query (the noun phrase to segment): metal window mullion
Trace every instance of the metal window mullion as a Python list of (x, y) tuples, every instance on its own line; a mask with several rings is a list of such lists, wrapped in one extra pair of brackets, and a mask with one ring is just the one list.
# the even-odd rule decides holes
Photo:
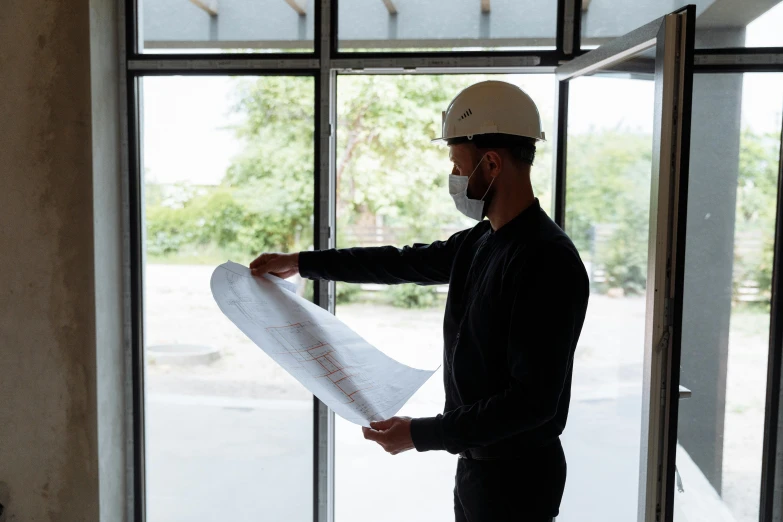
[(569, 57), (577, 55), (581, 53), (581, 40), (582, 18), (583, 13), (582, 6), (583, 0), (575, 0), (573, 20), (571, 24), (572, 38), (572, 49), (570, 54), (569, 52)]
[(765, 522), (783, 522), (783, 416), (780, 411), (783, 400), (781, 395), (783, 374), (783, 302), (783, 127), (782, 127), (779, 157), (778, 185), (771, 296), (770, 319), (770, 339), (768, 361), (767, 386), (760, 500), (760, 521)]
[(147, 74), (163, 74), (167, 75), (180, 74), (221, 74), (228, 75), (233, 74), (254, 73), (258, 74), (271, 73), (284, 74), (297, 71), (306, 71), (317, 72), (319, 68), (319, 62), (317, 58), (309, 57), (294, 58), (290, 57), (274, 58), (259, 58), (244, 56), (217, 57), (213, 56), (185, 56), (165, 56), (161, 57), (139, 56), (128, 61), (128, 69), (134, 71)]
[(515, 69), (533, 67), (544, 67), (549, 68), (557, 65), (558, 61), (551, 56), (543, 56), (539, 54), (508, 56), (463, 56), (459, 55), (438, 57), (428, 56), (402, 57), (368, 57), (360, 56), (331, 60), (331, 68), (344, 71), (386, 70), (391, 72), (406, 73), (419, 71), (426, 72), (474, 69)]
[(139, 53), (139, 35), (140, 31), (138, 22), (141, 18), (139, 0), (124, 0), (124, 9), (120, 9), (124, 29), (121, 33), (120, 37), (124, 39), (124, 56), (123, 63), (128, 63), (126, 62)]
[(733, 48), (729, 49), (704, 49), (696, 51), (694, 59), (694, 70), (700, 73), (731, 73), (754, 72), (783, 72), (783, 48)]
[(330, 30), (328, 44), (330, 51), (329, 58), (332, 59), (338, 57), (339, 53), (339, 23), (338, 16), (339, 18), (338, 0), (315, 0), (330, 4), (329, 9), (330, 9), (329, 13), (330, 17), (328, 26)]
[(567, 169), (567, 138), (569, 91), (569, 81), (557, 81), (556, 109), (557, 125), (555, 131), (555, 159), (554, 166), (552, 206), (554, 219), (559, 226), (565, 230), (566, 183)]
[[(316, 46), (320, 60), (315, 92), (315, 156), (314, 246), (316, 250), (334, 247), (335, 213), (335, 191), (333, 162), (334, 148), (333, 128), (336, 97), (334, 75), (331, 69), (331, 0), (321, 0), (316, 13)], [(313, 512), (314, 522), (334, 522), (334, 413), (317, 398), (313, 396), (314, 406), (314, 462), (314, 487)], [(316, 304), (334, 313), (334, 282), (314, 281), (314, 299)]]
[(131, 202), (131, 182), (137, 178), (130, 168), (130, 150), (137, 150), (131, 143), (137, 143), (137, 137), (129, 133), (129, 95), (133, 86), (128, 82), (127, 59), (130, 50), (129, 45), (135, 45), (133, 18), (129, 18), (125, 8), (135, 12), (135, 1), (126, 0), (126, 4), (119, 7), (117, 20), (118, 28), (118, 43), (119, 77), (118, 92), (119, 98), (120, 180), (121, 194), (122, 266), (121, 270), (123, 299), (123, 381), (125, 414), (124, 418), (125, 440), (124, 444), (125, 460), (125, 519), (130, 522), (141, 522), (145, 519), (144, 504), (143, 480), (143, 476), (137, 464), (137, 460), (143, 460), (143, 447), (143, 440), (139, 441), (137, 435), (137, 414), (136, 401), (143, 398), (137, 391), (134, 370), (138, 353), (134, 347), (138, 337), (135, 326), (140, 318), (133, 310), (137, 298), (134, 294), (134, 281), (140, 280), (132, 273), (139, 267), (134, 267), (133, 260), (137, 255), (138, 245), (134, 246), (135, 239), (131, 217), (136, 208)]
[(144, 392), (144, 366), (143, 353), (144, 331), (143, 296), (144, 292), (143, 275), (143, 196), (141, 174), (142, 170), (141, 137), (141, 102), (140, 79), (131, 74), (126, 75), (126, 101), (127, 127), (129, 136), (127, 162), (129, 234), (129, 255), (130, 335), (131, 341), (130, 366), (125, 370), (131, 373), (132, 380), (131, 401), (131, 413), (133, 420), (132, 438), (133, 512), (135, 522), (142, 522), (146, 521), (145, 452)]
[(558, 53), (562, 55), (563, 59), (567, 60), (579, 54), (581, 43), (581, 12), (582, 0), (559, 0), (558, 4), (557, 17), (556, 48)]
[(565, 57), (573, 57), (575, 46), (579, 44), (575, 40), (575, 29), (576, 11), (577, 7), (581, 7), (581, 0), (561, 0), (563, 13), (562, 20), (562, 40), (560, 49)]

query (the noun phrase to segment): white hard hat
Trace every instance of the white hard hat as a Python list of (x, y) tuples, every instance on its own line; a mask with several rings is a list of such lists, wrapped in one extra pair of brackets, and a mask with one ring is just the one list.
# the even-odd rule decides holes
[(527, 137), (545, 141), (545, 134), (542, 130), (540, 115), (534, 102), (522, 89), (509, 83), (500, 81), (484, 81), (465, 88), (452, 101), (446, 110), (442, 114), (442, 135), (432, 141), (463, 137), (471, 138), (475, 135), (495, 133)]

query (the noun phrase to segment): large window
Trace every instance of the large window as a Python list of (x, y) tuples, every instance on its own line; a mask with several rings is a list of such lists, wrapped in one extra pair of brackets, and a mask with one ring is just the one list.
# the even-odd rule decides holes
[[(650, 216), (655, 214), (656, 135), (654, 51), (605, 69), (602, 64), (557, 86), (555, 66), (573, 64), (574, 54), (604, 44), (689, 2), (582, 0), (539, 2), (531, 0), (124, 0), (137, 19), (127, 20), (128, 134), (129, 269), (132, 358), (134, 513), (135, 522), (256, 521), (452, 520), (455, 457), (445, 452), (391, 456), (362, 437), (361, 428), (337, 418), (221, 315), (208, 285), (214, 267), (230, 259), (246, 265), (260, 252), (431, 242), (473, 225), (456, 210), (447, 191), (448, 149), (429, 140), (438, 134), (442, 111), (461, 88), (490, 77), (520, 85), (538, 104), (549, 141), (539, 144), (532, 185), (542, 207), (566, 229), (580, 250), (591, 280), (590, 306), (575, 358), (569, 421), (562, 438), (568, 463), (568, 478), (558, 521), (637, 522), (646, 442), (662, 442), (664, 435), (643, 433), (646, 399), (652, 392), (644, 368), (646, 338)], [(783, 98), (783, 65), (775, 51), (745, 48), (782, 45), (783, 2), (696, 1), (696, 49), (733, 47), (696, 53), (685, 262), (679, 416), (670, 415), (672, 445), (676, 442), (677, 484), (671, 485), (675, 522), (749, 522), (777, 507), (770, 493), (781, 488), (777, 412), (770, 408), (782, 384), (775, 381), (783, 329), (773, 297), (783, 291), (771, 276), (782, 255), (775, 236)], [(431, 370), (442, 364), (442, 319), (447, 287), (324, 284), (294, 278), (299, 294), (330, 310), (372, 344), (406, 365)], [(444, 400), (442, 369), (402, 408), (400, 415), (429, 416), (442, 412)]]
[(651, 79), (605, 75), (578, 78), (570, 82), (565, 228), (579, 250), (587, 269), (591, 285), (591, 296), (584, 327), (575, 356), (569, 424), (563, 436), (563, 443), (568, 461), (568, 482), (558, 520), (569, 522), (584, 520), (626, 521), (635, 519), (638, 510), (643, 392), (643, 362), (645, 351), (645, 293), (647, 282), (651, 177), (653, 150), (653, 101), (655, 84)]
[(312, 247), (313, 125), (313, 79), (289, 77), (152, 77), (143, 80), (144, 211), (145, 383), (147, 520), (170, 522), (200, 520), (247, 522), (258, 520), (306, 520), (312, 516), (313, 401), (308, 391), (269, 358), (220, 313), (212, 297), (209, 280), (215, 266), (229, 259), (246, 264), (261, 251), (299, 251)]
[(233, 0), (229, 1), (213, 0), (139, 0), (141, 19), (140, 43), (143, 51), (149, 53), (167, 53), (198, 52), (206, 53), (233, 52), (305, 52), (314, 50), (314, 25), (317, 2), (313, 0)]
[[(447, 145), (430, 143), (441, 131), (437, 116), (457, 92), (474, 83), (491, 77), (484, 75), (394, 76), (341, 76), (338, 82), (337, 159), (337, 246), (407, 245), (447, 239), (452, 233), (476, 225), (457, 211), (448, 193), (448, 175), (451, 171)], [(336, 515), (340, 522), (360, 522), (371, 510), (376, 521), (405, 520), (414, 512), (416, 519), (445, 522), (454, 518), (451, 509), (456, 457), (445, 452), (407, 453), (392, 459), (378, 445), (365, 440), (359, 427), (337, 418), (336, 431)], [(447, 287), (356, 285), (337, 283), (337, 317), (391, 357), (416, 368), (434, 369), (441, 365), (443, 353), (443, 314)], [(533, 97), (542, 113), (545, 133), (551, 136), (554, 113), (554, 81), (551, 75), (497, 75), (490, 78), (515, 83)], [(399, 414), (415, 417), (433, 416), (444, 411), (443, 369), (438, 370), (406, 405)], [(539, 142), (533, 173), (534, 188), (545, 210), (551, 207), (552, 161), (551, 142)]]
[(581, 25), (582, 47), (593, 48), (625, 33), (646, 22), (689, 4), (695, 4), (697, 9), (696, 28), (696, 46), (704, 48), (721, 48), (750, 46), (763, 47), (783, 46), (783, 33), (779, 30), (783, 22), (783, 4), (773, 5), (777, 2), (750, 2), (714, 0), (582, 0)]
[(688, 522), (707, 519), (720, 521), (751, 522), (759, 521), (770, 328), (770, 304), (783, 100), (783, 74), (727, 74), (696, 77), (694, 85), (694, 111), (689, 199), (688, 238), (686, 254), (684, 326), (680, 383), (690, 392), (680, 401), (677, 464), (681, 489), (676, 498), (675, 522)]
[(423, 51), (427, 50), (528, 49), (555, 48), (557, 2), (537, 2), (533, 0), (496, 1), (462, 0), (344, 0), (339, 3), (339, 50), (344, 51), (407, 50)]

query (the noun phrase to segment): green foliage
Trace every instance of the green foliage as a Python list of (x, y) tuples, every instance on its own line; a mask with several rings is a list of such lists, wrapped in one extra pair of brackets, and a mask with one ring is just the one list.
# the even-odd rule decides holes
[(604, 280), (594, 288), (599, 291), (621, 287), (627, 295), (644, 292), (646, 278), (651, 162), (651, 137), (643, 133), (618, 129), (597, 131), (573, 136), (569, 139), (567, 174), (566, 230), (585, 259), (604, 272)]
[(237, 86), (238, 99), (234, 110), (246, 118), (236, 132), (245, 144), (244, 151), (233, 163), (226, 173), (224, 185), (235, 188), (235, 199), (245, 209), (248, 220), (238, 232), (236, 240), (250, 255), (266, 251), (289, 251), (306, 249), (312, 242), (312, 229), (314, 173), (313, 139), (314, 113), (313, 103), (314, 87), (312, 79), (277, 77), (266, 77), (252, 80), (241, 79)]
[(181, 209), (158, 206), (159, 207), (148, 206), (146, 210), (146, 220), (147, 224), (146, 237), (146, 249), (148, 254), (155, 256), (160, 256), (178, 253), (183, 245), (194, 242), (195, 235), (193, 223), (187, 219), (186, 213)]
[(245, 143), (243, 153), (235, 159), (219, 187), (204, 187), (184, 197), (167, 197), (162, 187), (150, 183), (146, 185), (147, 209), (147, 248), (150, 255), (161, 256), (182, 253), (185, 247), (216, 248), (248, 259), (264, 251), (291, 251), (307, 249), (312, 243), (313, 186), (313, 80), (303, 78), (265, 77), (257, 80), (240, 80), (237, 84), (237, 100), (234, 110), (245, 118), (236, 129), (237, 137)]
[[(380, 217), (385, 226), (404, 228), (406, 235), (398, 240), (403, 243), (439, 240), (439, 231), (443, 228), (466, 228), (474, 224), (455, 211), (447, 192), (448, 175), (451, 171), (447, 148), (443, 143), (433, 144), (431, 138), (440, 135), (440, 115), (456, 93), (471, 84), (487, 78), (483, 76), (440, 75), (380, 76), (342, 77), (338, 85), (337, 184), (338, 197), (337, 216), (343, 226), (358, 225), (369, 216)], [(548, 202), (550, 191), (551, 156), (549, 143), (544, 142), (539, 145), (533, 182), (544, 202)], [(544, 114), (546, 121), (552, 116)]]
[[(569, 142), (566, 217), (566, 228), (586, 261), (590, 261), (604, 277), (593, 289), (599, 292), (614, 288), (623, 289), (626, 295), (643, 294), (646, 283), (651, 157), (650, 136), (618, 129), (571, 135)], [(759, 288), (759, 301), (768, 306), (768, 290), (771, 285), (778, 170), (779, 134), (757, 134), (745, 129), (741, 136), (740, 147), (734, 258), (734, 299), (738, 298), (740, 287), (747, 286)], [(742, 242), (750, 242), (751, 248), (743, 248)]]
[(769, 305), (769, 291), (772, 281), (772, 270), (776, 208), (776, 199), (778, 187), (778, 161), (780, 135), (776, 133), (756, 134), (748, 130), (744, 130), (741, 137), (740, 150), (735, 237), (738, 243), (749, 239), (758, 245), (755, 249), (735, 248), (734, 259), (734, 296), (738, 297), (740, 287), (749, 283), (756, 286), (760, 293), (757, 297), (766, 309)]
[(362, 293), (361, 286), (357, 284), (353, 284), (338, 282), (336, 285), (336, 304), (349, 304), (358, 300)]
[(187, 246), (212, 246), (240, 255), (249, 257), (263, 251), (288, 251), (305, 248), (311, 235), (294, 212), (288, 214), (267, 208), (260, 208), (247, 201), (249, 197), (247, 190), (223, 186), (210, 189), (205, 193), (194, 196), (181, 207), (147, 206), (147, 252), (155, 257), (179, 253)]
[[(235, 130), (244, 147), (228, 169), (220, 187), (146, 185), (147, 252), (157, 258), (233, 258), (245, 262), (261, 252), (305, 250), (312, 247), (314, 174), (313, 82), (310, 78), (267, 77), (237, 80), (234, 110), (243, 119)], [(431, 144), (430, 138), (439, 134), (440, 113), (458, 91), (482, 77), (412, 75), (408, 76), (353, 76), (341, 78), (338, 87), (337, 153), (336, 158), (338, 229), (379, 223), (403, 231), (398, 244), (443, 239), (441, 229), (472, 226), (471, 222), (457, 212), (447, 194), (447, 175), (451, 170), (446, 146)], [(568, 137), (566, 228), (585, 260), (603, 275), (594, 290), (623, 289), (627, 295), (644, 292), (646, 276), (652, 137), (636, 130), (619, 129), (595, 129)], [(778, 135), (742, 133), (738, 188), (736, 232), (740, 236), (757, 235), (762, 243), (761, 252), (735, 252), (735, 282), (751, 281), (763, 290), (770, 287), (777, 184)], [(391, 287), (385, 295), (397, 306), (413, 308), (432, 306), (438, 298), (434, 288), (403, 285)], [(540, 143), (532, 183), (543, 205), (548, 207), (552, 156), (549, 143)], [(339, 284), (337, 302), (349, 303), (359, 297), (359, 286)], [(339, 246), (350, 246), (343, 235), (338, 235)]]
[(338, 132), (337, 161), (338, 219), (347, 225), (354, 225), (367, 216), (382, 216), (385, 225), (406, 228), (408, 235), (400, 240), (407, 243), (415, 238), (434, 240), (433, 233), (441, 227), (461, 220), (447, 197), (442, 197), (446, 192), (447, 175), (450, 171), (447, 148), (441, 144), (432, 144), (429, 140), (440, 132), (438, 115), (448, 104), (455, 93), (465, 86), (465, 80), (455, 76), (417, 76), (393, 77), (380, 76), (356, 76), (341, 80), (338, 90)]
[(594, 262), (605, 269), (605, 282), (597, 286), (598, 291), (617, 288), (621, 288), (625, 295), (638, 295), (644, 293), (646, 285), (646, 277), (648, 238), (647, 232), (648, 226), (648, 220), (647, 216), (632, 215), (630, 219), (617, 227), (604, 246), (594, 258)]
[(430, 286), (421, 286), (413, 284), (404, 284), (400, 285), (392, 285), (386, 291), (393, 306), (405, 308), (414, 309), (428, 308), (434, 306), (437, 302), (437, 292), (436, 287)]

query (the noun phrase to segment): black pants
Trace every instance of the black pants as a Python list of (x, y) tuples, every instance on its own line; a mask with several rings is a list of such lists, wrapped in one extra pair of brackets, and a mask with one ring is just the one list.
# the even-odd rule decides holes
[(558, 514), (566, 479), (566, 462), (559, 440), (556, 444), (540, 450), (528, 458), (488, 460), (479, 460), (460, 458), (458, 463), (454, 493), (455, 522), (549, 522)]

